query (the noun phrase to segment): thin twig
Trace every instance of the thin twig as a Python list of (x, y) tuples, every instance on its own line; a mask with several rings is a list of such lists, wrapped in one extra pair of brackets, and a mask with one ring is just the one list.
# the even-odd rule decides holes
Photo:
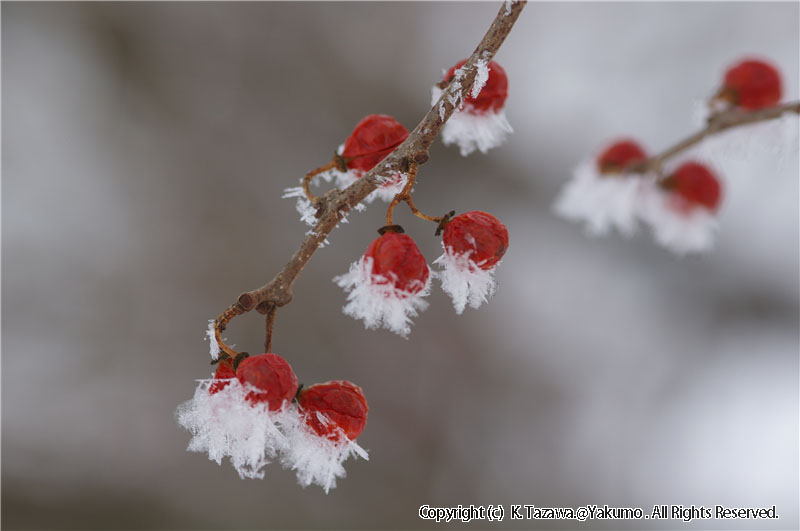
[[(479, 60), (485, 63), (491, 61), (513, 27), (527, 2), (510, 0), (501, 5), (498, 13), (483, 38), (462, 67), (465, 75), (459, 84), (451, 84), (443, 90), (439, 99), (402, 143), (361, 178), (344, 190), (330, 190), (319, 199), (319, 220), (284, 267), (270, 282), (259, 288), (242, 294), (220, 317), (233, 310), (237, 314), (255, 309), (262, 313), (267, 313), (272, 305), (282, 307), (292, 300), (292, 286), (313, 254), (346, 214), (379, 186), (379, 177), (392, 174), (400, 170), (404, 159), (423, 164), (429, 159), (429, 149), (442, 127), (456, 109), (452, 103), (465, 100), (472, 89), (477, 71), (477, 64)], [(229, 347), (224, 347), (220, 340), (220, 347), (228, 353)]]
[(273, 304), (269, 308), (266, 314), (265, 325), (265, 352), (270, 354), (272, 343), (272, 334), (276, 315), (278, 307)]
[(800, 101), (795, 101), (752, 111), (745, 111), (735, 108), (716, 113), (710, 116), (706, 127), (701, 130), (678, 142), (663, 152), (631, 167), (629, 171), (636, 173), (660, 172), (664, 162), (700, 142), (708, 137), (728, 129), (749, 124), (775, 119), (787, 112), (792, 112), (800, 114)]
[(315, 169), (305, 175), (302, 182), (302, 187), (307, 199), (315, 206), (320, 200), (320, 198), (314, 195), (310, 190), (310, 184), (314, 177), (337, 166), (335, 160), (325, 165)]

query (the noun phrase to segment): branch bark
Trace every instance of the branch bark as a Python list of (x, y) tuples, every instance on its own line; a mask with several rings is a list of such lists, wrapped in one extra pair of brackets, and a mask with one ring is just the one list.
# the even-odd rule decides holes
[[(269, 320), (274, 320), (274, 310), (292, 301), (292, 286), (311, 257), (346, 214), (379, 186), (379, 178), (407, 168), (411, 163), (424, 164), (429, 158), (429, 149), (445, 123), (456, 109), (452, 102), (464, 101), (472, 88), (476, 75), (478, 61), (491, 61), (513, 27), (527, 2), (523, 0), (508, 0), (502, 4), (492, 24), (462, 68), (467, 73), (458, 84), (452, 83), (444, 90), (437, 103), (433, 106), (409, 135), (407, 139), (371, 170), (346, 189), (329, 191), (319, 198), (319, 220), (281, 271), (269, 282), (260, 288), (241, 294), (236, 301), (218, 316), (214, 324), (217, 340), (221, 350), (235, 358), (236, 352), (223, 343), (220, 335), (232, 318), (254, 309), (263, 314), (272, 313)], [(271, 337), (271, 327), (268, 323), (269, 333)]]

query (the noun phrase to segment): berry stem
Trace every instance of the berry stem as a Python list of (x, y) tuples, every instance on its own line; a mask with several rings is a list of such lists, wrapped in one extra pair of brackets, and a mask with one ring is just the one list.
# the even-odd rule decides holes
[(310, 184), (314, 177), (337, 166), (337, 161), (334, 159), (326, 165), (316, 168), (305, 175), (302, 182), (302, 188), (307, 198), (313, 205), (317, 205), (321, 199), (314, 195), (310, 190)]
[(800, 100), (751, 111), (744, 111), (734, 108), (712, 114), (709, 118), (705, 128), (678, 142), (663, 152), (631, 167), (628, 171), (642, 174), (650, 172), (655, 172), (660, 175), (663, 164), (669, 159), (702, 141), (705, 138), (729, 129), (749, 124), (775, 119), (788, 112), (800, 113)]
[(395, 195), (388, 207), (386, 217), (386, 225), (388, 226), (393, 225), (392, 217), (394, 208), (402, 201), (406, 200), (410, 197), (410, 193), (415, 183), (418, 167), (417, 163), (413, 161), (409, 163), (409, 167), (407, 173), (407, 179), (402, 191)]
[(421, 165), (429, 159), (429, 149), (444, 125), (456, 109), (452, 102), (462, 101), (470, 95), (480, 63), (490, 62), (509, 34), (528, 1), (523, 0), (513, 1), (501, 5), (491, 25), (462, 68), (465, 74), (460, 84), (451, 84), (443, 90), (439, 100), (432, 106), (407, 138), (379, 163), (344, 190), (331, 190), (318, 199), (318, 222), (306, 236), (288, 262), (268, 283), (257, 289), (241, 294), (237, 300), (218, 317), (214, 324), (216, 335), (221, 349), (230, 355), (236, 353), (220, 341), (219, 335), (233, 317), (255, 309), (261, 313), (268, 313), (271, 306), (281, 307), (292, 301), (292, 286), (311, 257), (339, 223), (346, 213), (362, 201), (380, 185), (379, 178), (403, 170), (403, 165), (409, 166), (408, 160)]

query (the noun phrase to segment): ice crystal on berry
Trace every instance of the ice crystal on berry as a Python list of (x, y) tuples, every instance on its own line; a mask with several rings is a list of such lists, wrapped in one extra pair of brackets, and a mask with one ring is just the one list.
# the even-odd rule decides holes
[(348, 301), (343, 310), (346, 315), (362, 320), (368, 329), (384, 327), (404, 337), (410, 332), (411, 319), (427, 307), (424, 297), (430, 293), (430, 272), (424, 258), (411, 238), (404, 234), (386, 233), (372, 242), (362, 258), (351, 265), (348, 273), (335, 277), (334, 281), (348, 292)]
[[(487, 64), (484, 58), (477, 62), (476, 80), (470, 95), (462, 101), (460, 98), (461, 90), (456, 91), (457, 95), (450, 102), (456, 109), (443, 128), (441, 134), (445, 145), (455, 144), (459, 146), (461, 155), (465, 157), (477, 149), (483, 153), (502, 144), (508, 135), (513, 132), (505, 114), (505, 102), (507, 97), (508, 81), (504, 69), (493, 60)], [(467, 60), (462, 60), (451, 68), (445, 75), (444, 81), (449, 82), (453, 88), (459, 88), (464, 74), (462, 68)], [(443, 90), (435, 85), (432, 90), (432, 106), (440, 99)], [(440, 107), (440, 116), (444, 110)]]

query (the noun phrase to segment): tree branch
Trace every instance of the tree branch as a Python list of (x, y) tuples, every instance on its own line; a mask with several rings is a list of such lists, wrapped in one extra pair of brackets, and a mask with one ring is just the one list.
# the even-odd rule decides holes
[(257, 289), (241, 294), (237, 301), (220, 314), (215, 321), (216, 336), (222, 350), (230, 354), (231, 349), (222, 343), (220, 335), (232, 318), (254, 309), (274, 320), (274, 311), (292, 301), (292, 286), (311, 257), (348, 212), (363, 200), (380, 185), (380, 177), (389, 175), (408, 167), (410, 163), (423, 164), (429, 159), (429, 149), (442, 127), (456, 109), (454, 105), (464, 100), (471, 90), (476, 76), (478, 60), (487, 63), (491, 61), (511, 30), (527, 2), (523, 0), (507, 0), (502, 5), (490, 27), (462, 68), (465, 74), (459, 83), (450, 83), (438, 100), (409, 135), (405, 141), (362, 177), (344, 190), (332, 189), (319, 198), (318, 207), (319, 220), (281, 271), (268, 283)]
[(731, 128), (778, 118), (786, 112), (792, 112), (800, 114), (800, 101), (795, 101), (752, 111), (745, 111), (735, 108), (730, 109), (711, 115), (705, 128), (690, 136), (680, 141), (663, 152), (650, 158), (642, 163), (634, 165), (629, 171), (636, 173), (660, 172), (665, 161), (697, 144), (707, 137)]

